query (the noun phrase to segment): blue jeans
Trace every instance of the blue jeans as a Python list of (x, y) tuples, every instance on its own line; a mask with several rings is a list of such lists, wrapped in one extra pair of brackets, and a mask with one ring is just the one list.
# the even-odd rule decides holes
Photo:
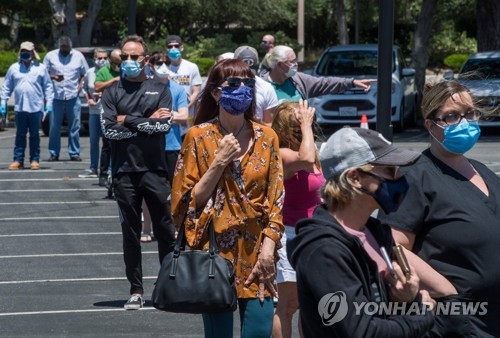
[(60, 136), (62, 123), (64, 115), (65, 113), (67, 117), (68, 127), (68, 152), (70, 156), (76, 156), (80, 154), (79, 133), (80, 127), (81, 105), (80, 98), (78, 97), (68, 100), (61, 100), (53, 99), (53, 111), (50, 115), (49, 146), (49, 151), (51, 155), (59, 156), (61, 144)]
[(26, 146), (26, 137), (29, 130), (30, 161), (40, 162), (40, 139), (39, 132), (42, 116), (42, 112), (29, 113), (27, 112), (15, 112), (16, 132), (14, 151), (14, 156), (13, 160), (22, 164), (24, 163), (25, 150)]
[(90, 169), (96, 172), (96, 174), (98, 170), (99, 156), (100, 149), (99, 145), (101, 134), (100, 114), (89, 114), (89, 129), (90, 151)]
[[(238, 303), (241, 325), (240, 338), (270, 338), (272, 331), (274, 308), (272, 298), (265, 298), (262, 304), (259, 299), (249, 299), (239, 298)], [(205, 338), (233, 338), (233, 312), (227, 312), (218, 314), (202, 314), (203, 318), (205, 334)]]

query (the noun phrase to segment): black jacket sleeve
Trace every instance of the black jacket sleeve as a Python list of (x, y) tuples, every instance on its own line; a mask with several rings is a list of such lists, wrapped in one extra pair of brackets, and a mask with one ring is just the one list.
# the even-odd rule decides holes
[(137, 132), (131, 130), (125, 126), (118, 123), (116, 118), (118, 114), (117, 113), (115, 98), (115, 94), (117, 90), (117, 83), (116, 83), (104, 90), (103, 95), (101, 100), (103, 109), (103, 112), (100, 117), (101, 125), (103, 136), (109, 139), (114, 140), (128, 139), (137, 136)]
[[(329, 331), (327, 336), (336, 337), (382, 337), (386, 338), (413, 337), (423, 337), (432, 326), (434, 322), (433, 315), (429, 310), (420, 315), (406, 315), (383, 317), (366, 314), (359, 304), (366, 303), (371, 301), (368, 297), (361, 281), (362, 275), (352, 267), (359, 266), (359, 262), (354, 262), (354, 256), (347, 250), (338, 250), (329, 240), (324, 243), (317, 243), (312, 250), (305, 249), (301, 254), (302, 256), (300, 264), (297, 268), (299, 300), (302, 304), (303, 297), (312, 297), (312, 301), (318, 306), (318, 312), (322, 311), (320, 301), (325, 295), (341, 291), (345, 294), (345, 299), (347, 303), (347, 311), (345, 318), (329, 326), (325, 325), (323, 328)], [(304, 290), (309, 290), (309, 295), (303, 294)], [(328, 313), (322, 317), (323, 324)], [(318, 313), (312, 313), (311, 316), (318, 316)], [(311, 325), (307, 323), (303, 321), (303, 325)], [(300, 280), (304, 285), (300, 285)], [(324, 311), (328, 310), (326, 306)]]

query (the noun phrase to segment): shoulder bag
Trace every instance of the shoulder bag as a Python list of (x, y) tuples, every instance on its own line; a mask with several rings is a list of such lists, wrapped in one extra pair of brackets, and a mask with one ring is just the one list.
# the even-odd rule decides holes
[[(235, 283), (235, 273), (233, 264), (227, 259), (221, 256), (216, 246), (213, 222), (211, 219), (208, 226), (209, 236), (209, 251), (195, 250), (186, 250), (185, 227), (185, 220), (188, 208), (186, 208), (182, 224), (179, 230), (174, 251), (164, 257), (152, 295), (153, 306), (157, 309), (168, 312), (200, 314), (205, 313), (219, 313), (237, 310), (237, 295)], [(191, 196), (190, 191), (187, 195), (188, 203)]]

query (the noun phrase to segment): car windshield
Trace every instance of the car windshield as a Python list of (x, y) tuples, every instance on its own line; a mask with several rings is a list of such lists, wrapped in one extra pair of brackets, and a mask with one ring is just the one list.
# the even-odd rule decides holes
[(466, 62), (461, 71), (460, 78), (464, 78), (477, 80), (492, 79), (500, 79), (500, 58), (490, 58), (486, 59), (471, 59)]
[(324, 54), (317, 68), (317, 74), (325, 76), (377, 76), (377, 60), (378, 52), (375, 50), (355, 50), (353, 51), (335, 51)]

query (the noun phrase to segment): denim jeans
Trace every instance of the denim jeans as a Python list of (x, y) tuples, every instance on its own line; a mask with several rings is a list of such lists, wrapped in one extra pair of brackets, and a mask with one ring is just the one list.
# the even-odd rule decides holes
[(80, 127), (81, 105), (80, 98), (78, 97), (68, 100), (61, 100), (53, 99), (53, 111), (50, 115), (49, 146), (49, 151), (51, 155), (59, 156), (61, 144), (60, 136), (62, 123), (64, 114), (66, 114), (68, 125), (68, 152), (70, 156), (75, 156), (80, 154), (79, 133)]
[(99, 155), (100, 149), (99, 144), (101, 136), (101, 132), (100, 115), (98, 114), (89, 114), (89, 129), (90, 151), (90, 169), (97, 173), (99, 160)]
[(40, 139), (39, 132), (42, 116), (42, 112), (28, 113), (30, 112), (15, 112), (16, 132), (14, 151), (14, 156), (13, 160), (22, 164), (24, 163), (25, 150), (27, 141), (26, 140), (27, 133), (29, 132), (30, 162), (37, 161), (35, 162), (40, 162)]

